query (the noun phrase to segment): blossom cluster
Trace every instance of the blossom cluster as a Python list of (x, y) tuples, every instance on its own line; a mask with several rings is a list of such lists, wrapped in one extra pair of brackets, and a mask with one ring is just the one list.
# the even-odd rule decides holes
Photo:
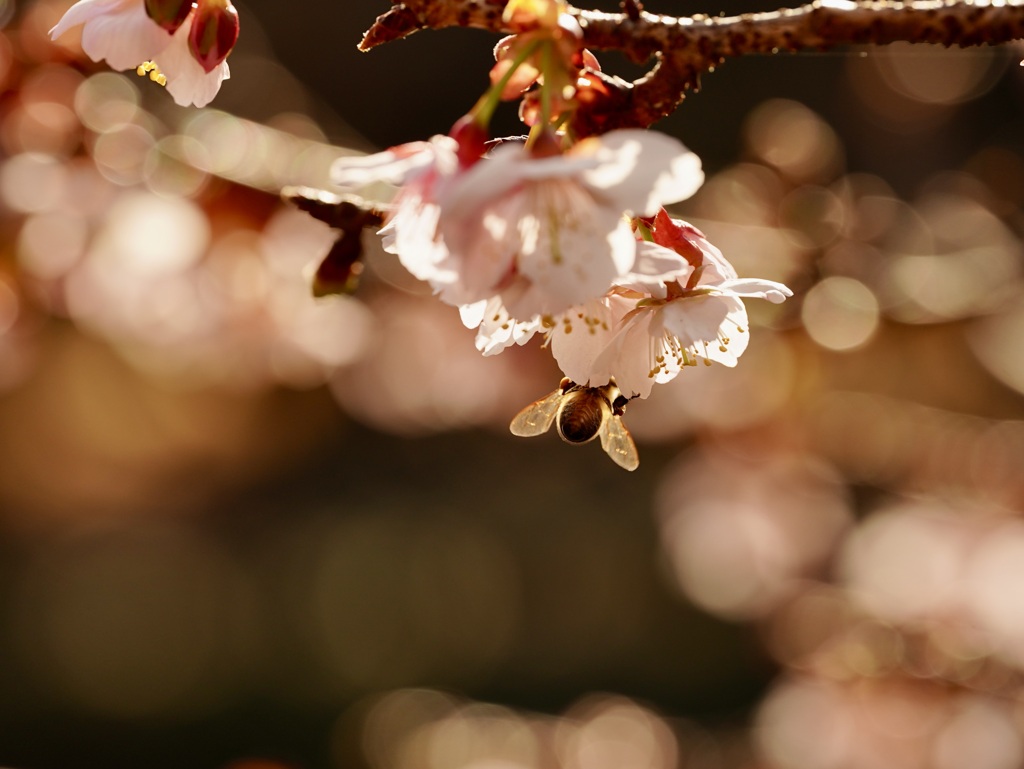
[(176, 103), (182, 106), (205, 106), (215, 97), (223, 81), (231, 77), (226, 59), (237, 41), (239, 31), (238, 14), (228, 0), (121, 0), (78, 0), (49, 32), (54, 40), (78, 25), (82, 27), (82, 48), (93, 61), (104, 61), (115, 70), (135, 70), (166, 87)]
[[(369, 157), (340, 159), (332, 170), (335, 183), (349, 189), (384, 180), (399, 186), (381, 234), (384, 246), (416, 277), (427, 282), (442, 301), (459, 307), (466, 326), (477, 330), (476, 347), (489, 356), (542, 334), (568, 380), (590, 388), (615, 383), (626, 398), (650, 396), (654, 384), (671, 380), (684, 368), (700, 361), (734, 366), (749, 342), (744, 298), (760, 298), (779, 303), (792, 294), (785, 286), (769, 280), (741, 279), (725, 257), (694, 226), (670, 216), (663, 207), (690, 197), (704, 181), (700, 160), (676, 139), (644, 130), (618, 130), (576, 142), (558, 127), (595, 81), (596, 58), (579, 48), (573, 20), (558, 3), (541, 0), (515, 0), (506, 7), (506, 20), (527, 30), (498, 43), (491, 92), (445, 136), (399, 146)], [(521, 114), (532, 130), (526, 142), (504, 142), (488, 152), (486, 128), (495, 99), (523, 98)]]
[[(476, 331), (476, 349), (489, 356), (541, 335), (569, 382), (549, 397), (541, 432), (551, 424), (560, 395), (600, 390), (600, 398), (584, 398), (595, 406), (603, 442), (607, 439), (606, 423), (618, 420), (628, 399), (649, 397), (655, 384), (667, 382), (700, 361), (734, 366), (749, 342), (745, 298), (782, 302), (792, 292), (771, 280), (743, 279), (698, 229), (669, 215), (664, 207), (693, 196), (704, 180), (699, 158), (673, 137), (632, 128), (579, 139), (571, 129), (574, 112), (606, 94), (608, 80), (593, 53), (583, 48), (581, 27), (563, 0), (508, 0), (502, 20), (513, 33), (496, 44), (489, 89), (447, 135), (405, 144), (373, 155), (340, 159), (333, 168), (333, 182), (352, 191), (385, 181), (398, 186), (394, 199), (384, 206), (383, 244), (413, 276), (429, 284), (441, 301), (459, 308), (464, 325)], [(228, 0), (79, 0), (50, 32), (53, 38), (80, 24), (85, 53), (118, 69), (135, 68), (165, 84), (178, 103), (204, 105), (228, 76), (226, 58), (238, 37), (237, 15)], [(489, 123), (500, 101), (520, 100), (520, 117), (531, 130), (525, 140), (492, 140)], [(341, 273), (350, 278), (358, 273), (358, 236), (346, 231), (325, 262), (344, 257)], [(636, 467), (632, 444), (626, 433), (620, 465)], [(559, 418), (559, 433), (565, 437), (567, 425)]]
[(700, 360), (734, 366), (748, 343), (747, 318), (742, 299), (756, 297), (779, 303), (792, 293), (784, 286), (769, 280), (740, 279), (728, 261), (695, 227), (668, 215), (662, 206), (690, 196), (703, 180), (698, 158), (674, 139), (647, 131), (623, 130), (579, 142), (564, 152), (550, 154), (507, 143), (467, 169), (458, 161), (465, 144), (450, 136), (398, 147), (373, 156), (336, 161), (334, 181), (345, 186), (385, 180), (401, 185), (382, 233), (385, 245), (414, 276), (428, 282), (442, 300), (459, 307), (466, 326), (477, 329), (477, 347), (487, 356), (544, 334), (564, 374), (575, 382), (596, 388), (613, 380), (628, 397), (648, 397), (654, 384), (668, 381)]

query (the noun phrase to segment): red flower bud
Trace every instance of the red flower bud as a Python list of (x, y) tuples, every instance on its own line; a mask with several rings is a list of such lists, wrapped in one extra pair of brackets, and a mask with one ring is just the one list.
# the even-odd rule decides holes
[(238, 38), (239, 32), (239, 21), (237, 12), (229, 0), (199, 0), (189, 35), (189, 47), (194, 57), (208, 73), (221, 64), (232, 50)]
[(454, 125), (448, 134), (459, 144), (457, 154), (461, 168), (467, 168), (473, 165), (486, 153), (488, 136), (487, 130), (478, 124), (472, 114), (461, 117)]
[(172, 34), (182, 25), (192, 10), (192, 0), (145, 0), (145, 9), (148, 16), (161, 27)]

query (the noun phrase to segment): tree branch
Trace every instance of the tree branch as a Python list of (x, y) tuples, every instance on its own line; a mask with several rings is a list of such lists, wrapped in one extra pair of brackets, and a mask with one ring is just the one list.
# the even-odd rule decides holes
[[(672, 112), (684, 98), (685, 90), (698, 88), (700, 75), (733, 56), (805, 50), (826, 50), (850, 44), (885, 44), (898, 41), (931, 43), (961, 47), (1002, 43), (1024, 37), (1024, 0), (914, 0), (905, 3), (892, 0), (818, 0), (798, 8), (730, 17), (693, 16), (676, 18), (641, 12), (612, 14), (571, 8), (583, 30), (585, 47), (596, 50), (619, 50), (638, 63), (656, 56), (657, 64), (644, 76), (631, 83), (614, 78), (604, 78), (610, 97), (580, 107), (571, 125), (581, 137), (621, 127), (645, 127)], [(505, 0), (405, 0), (378, 18), (359, 45), (363, 51), (423, 29), (456, 26), (481, 28), (504, 34), (511, 32), (501, 21)]]

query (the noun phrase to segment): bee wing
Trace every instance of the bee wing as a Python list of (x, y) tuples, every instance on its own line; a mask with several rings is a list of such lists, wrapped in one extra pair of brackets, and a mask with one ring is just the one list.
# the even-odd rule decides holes
[(604, 451), (621, 467), (629, 471), (635, 470), (639, 464), (639, 457), (634, 443), (630, 434), (621, 419), (616, 416), (610, 416), (602, 426), (600, 433), (601, 445)]
[(562, 390), (558, 389), (547, 396), (527, 406), (515, 416), (510, 425), (510, 430), (514, 435), (522, 437), (529, 437), (543, 434), (549, 430), (554, 420), (563, 396)]

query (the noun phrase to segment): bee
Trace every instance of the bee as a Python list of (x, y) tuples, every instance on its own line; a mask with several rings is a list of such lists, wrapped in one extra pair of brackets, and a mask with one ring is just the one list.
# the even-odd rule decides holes
[(600, 435), (602, 449), (620, 466), (631, 472), (638, 467), (639, 459), (635, 445), (621, 418), (629, 398), (624, 397), (614, 381), (599, 387), (587, 387), (576, 384), (567, 378), (563, 378), (558, 389), (523, 409), (511, 422), (510, 429), (514, 435), (528, 437), (543, 434), (555, 423), (558, 434), (565, 441), (572, 444), (586, 443)]

